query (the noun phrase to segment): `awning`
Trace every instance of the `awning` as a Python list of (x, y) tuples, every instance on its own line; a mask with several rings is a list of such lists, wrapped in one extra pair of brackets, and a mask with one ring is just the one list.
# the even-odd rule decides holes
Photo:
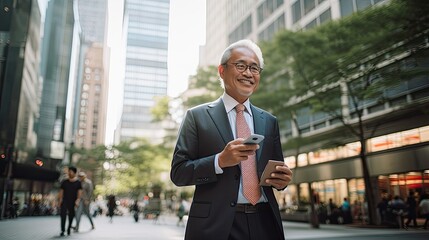
[(55, 170), (50, 169), (29, 164), (18, 163), (14, 163), (13, 166), (12, 171), (12, 175), (11, 177), (15, 179), (20, 179), (33, 180), (38, 181), (53, 182), (57, 181), (60, 175), (60, 172)]

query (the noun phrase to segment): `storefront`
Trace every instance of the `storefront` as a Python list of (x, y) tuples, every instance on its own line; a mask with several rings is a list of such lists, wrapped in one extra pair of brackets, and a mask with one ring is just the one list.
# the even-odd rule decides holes
[[(348, 198), (351, 204), (359, 206), (363, 212), (365, 207), (365, 186), (362, 171), (361, 160), (357, 155), (361, 145), (355, 142), (335, 149), (330, 149), (301, 154), (297, 158), (291, 157), (286, 158), (285, 162), (291, 167), (294, 173), (292, 184), (282, 192), (278, 193), (278, 198), (282, 208), (287, 209), (291, 208), (297, 209), (310, 204), (310, 186), (317, 204), (327, 204), (330, 198), (337, 206), (341, 205), (344, 198)], [(380, 202), (381, 196), (399, 196), (405, 200), (411, 190), (415, 193), (416, 199), (425, 193), (429, 193), (429, 126), (419, 128), (370, 139), (368, 143), (368, 149), (367, 160), (372, 183), (377, 193), (376, 200)]]

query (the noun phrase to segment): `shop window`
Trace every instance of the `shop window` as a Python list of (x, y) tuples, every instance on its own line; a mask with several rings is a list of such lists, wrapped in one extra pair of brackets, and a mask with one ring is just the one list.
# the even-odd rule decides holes
[(285, 164), (290, 168), (292, 169), (296, 167), (296, 160), (295, 156), (288, 156), (290, 157), (285, 157), (284, 160)]
[(338, 179), (334, 180), (334, 185), (335, 193), (334, 202), (340, 204), (343, 200), (343, 198), (348, 196), (347, 189), (347, 180), (345, 179)]
[(300, 184), (299, 185), (299, 203), (302, 204), (308, 204), (310, 200), (309, 197), (309, 184), (307, 183), (302, 183)]
[(329, 199), (332, 199), (334, 203), (336, 202), (335, 191), (336, 193), (335, 188), (334, 181), (333, 180), (329, 180), (325, 181), (325, 197), (322, 202), (329, 203)]
[(298, 157), (298, 166), (307, 166), (308, 164), (307, 154), (299, 154)]

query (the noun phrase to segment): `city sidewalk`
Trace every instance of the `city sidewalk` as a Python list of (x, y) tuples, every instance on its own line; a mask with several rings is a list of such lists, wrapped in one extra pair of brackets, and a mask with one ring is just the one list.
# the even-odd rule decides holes
[[(87, 218), (83, 216), (79, 233), (72, 232), (71, 236), (60, 237), (60, 216), (35, 217), (22, 217), (17, 219), (5, 220), (0, 220), (0, 240), (24, 240), (28, 239), (35, 240), (58, 239), (98, 239), (102, 240), (119, 239), (135, 240), (137, 239), (160, 240), (178, 240), (184, 238), (185, 226), (176, 226), (177, 218), (173, 215), (161, 215), (158, 221), (142, 219), (136, 224), (131, 216), (115, 216), (111, 224), (108, 217), (102, 216), (94, 219), (96, 229), (92, 230)], [(405, 230), (401, 229), (377, 228), (368, 228), (357, 225), (322, 225), (317, 229), (312, 228), (309, 223), (287, 222), (283, 222), (286, 240), (301, 239), (325, 239), (354, 237), (354, 239), (373, 239), (378, 236), (383, 236), (395, 234), (399, 239), (407, 238), (411, 233), (429, 234), (429, 230), (415, 229)]]

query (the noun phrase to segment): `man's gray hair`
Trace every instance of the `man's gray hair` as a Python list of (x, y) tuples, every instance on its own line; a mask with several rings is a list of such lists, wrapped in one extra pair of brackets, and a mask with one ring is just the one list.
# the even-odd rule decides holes
[(257, 57), (259, 61), (259, 66), (264, 69), (264, 62), (261, 49), (260, 49), (258, 45), (252, 41), (248, 39), (244, 39), (233, 43), (226, 48), (223, 53), (220, 61), (220, 65), (223, 65), (227, 63), (227, 62), (230, 58), (233, 50), (237, 48), (241, 48), (242, 47), (247, 48), (253, 51)]

